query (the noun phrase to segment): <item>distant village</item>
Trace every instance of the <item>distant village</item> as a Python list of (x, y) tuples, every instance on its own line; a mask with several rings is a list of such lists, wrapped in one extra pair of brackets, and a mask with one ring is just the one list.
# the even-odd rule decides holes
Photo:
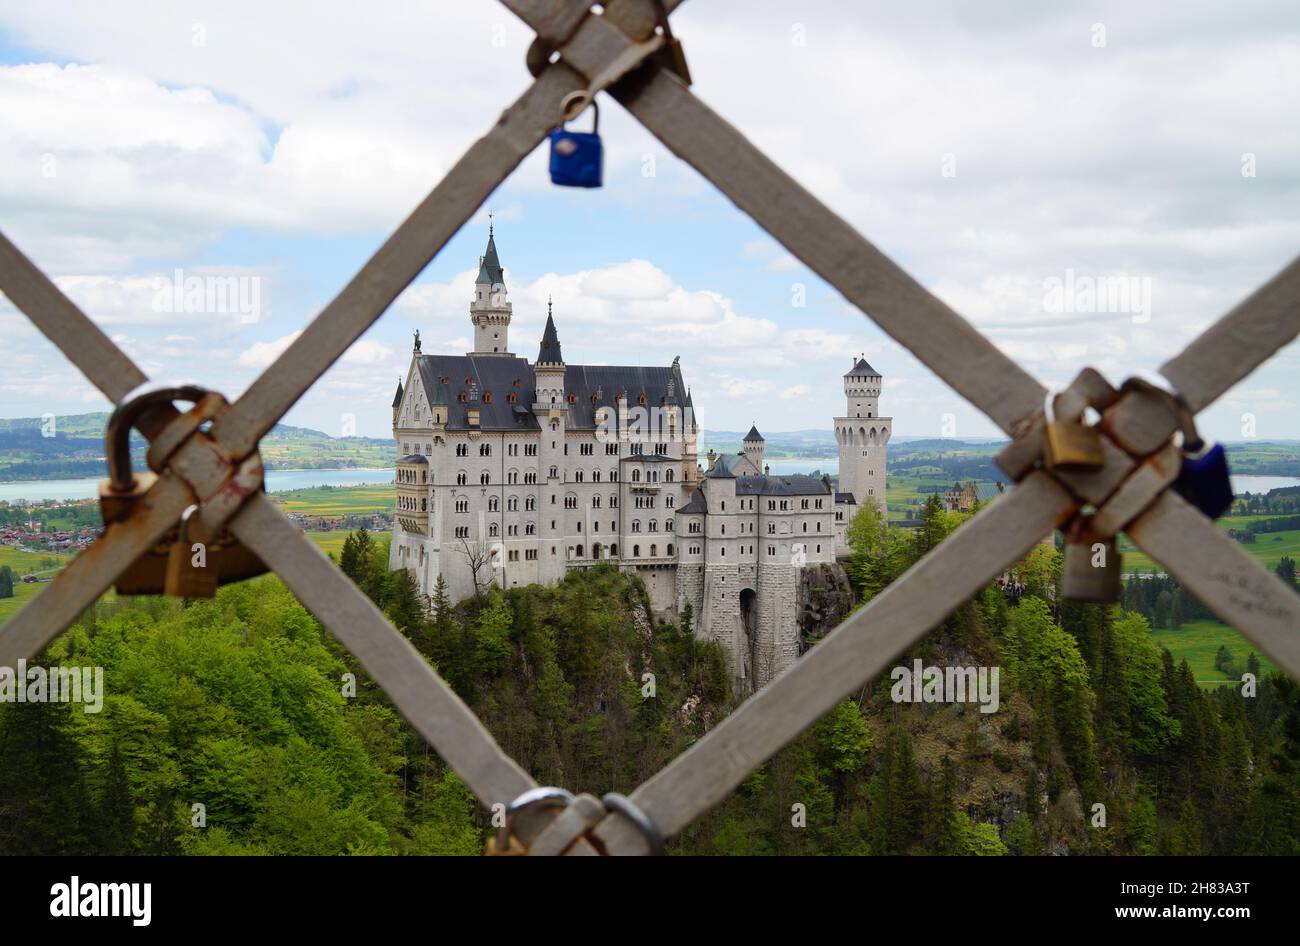
[[(0, 546), (7, 546), (26, 551), (73, 554), (90, 545), (102, 532), (95, 500), (45, 501), (34, 502), (19, 501), (0, 501)], [(372, 531), (384, 532), (392, 528), (392, 517), (386, 514), (352, 515), (332, 517), (288, 512), (287, 517), (303, 531), (324, 532), (365, 528)], [(51, 521), (84, 520), (94, 518), (94, 523), (66, 529), (51, 529), (48, 525)]]

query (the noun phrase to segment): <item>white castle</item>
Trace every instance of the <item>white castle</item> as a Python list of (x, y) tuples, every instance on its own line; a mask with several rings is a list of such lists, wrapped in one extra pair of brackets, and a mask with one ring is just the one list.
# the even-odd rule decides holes
[(846, 526), (857, 508), (870, 500), (885, 509), (886, 453), (892, 419), (878, 415), (881, 375), (860, 359), (843, 378), (848, 412), (833, 421), (839, 448), (839, 492), (833, 492), (828, 476), (770, 475), (763, 459), (764, 439), (753, 426), (738, 453), (720, 456), (709, 450), (706, 469), (697, 462), (698, 425), (678, 357), (667, 367), (566, 365), (550, 307), (536, 363), (509, 352), (508, 335), (512, 314), (492, 229), (469, 308), (475, 331), (474, 351), (464, 355), (423, 355), (417, 331), (410, 367), (393, 400), (393, 434), (398, 446), (395, 519), (389, 568), (410, 568), (427, 598), (440, 574), (453, 601), (482, 591), (494, 583), (505, 588), (558, 582), (568, 570), (588, 568), (604, 560), (643, 579), (655, 611), (678, 616), (690, 604), (696, 635), (720, 642), (735, 686), (742, 694), (762, 685), (794, 662), (800, 652), (797, 595), (802, 568), (831, 563), (846, 552)]

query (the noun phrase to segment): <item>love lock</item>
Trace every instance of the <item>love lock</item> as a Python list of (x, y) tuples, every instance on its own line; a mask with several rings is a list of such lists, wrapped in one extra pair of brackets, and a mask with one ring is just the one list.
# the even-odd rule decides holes
[(1044, 410), (1044, 447), (1042, 455), (1044, 467), (1049, 471), (1058, 469), (1069, 470), (1093, 470), (1102, 468), (1105, 464), (1105, 456), (1101, 442), (1101, 433), (1094, 427), (1084, 423), (1082, 406), (1077, 417), (1069, 418), (1057, 418), (1055, 411), (1058, 392), (1049, 391), (1045, 399)]
[(1125, 380), (1122, 390), (1141, 389), (1166, 399), (1177, 417), (1181, 428), (1182, 464), (1173, 489), (1210, 519), (1219, 519), (1231, 506), (1234, 496), (1225, 450), (1220, 443), (1207, 444), (1200, 436), (1195, 425), (1193, 413), (1182, 394), (1161, 374), (1143, 373)]
[[(104, 526), (127, 520), (139, 510), (166, 467), (167, 460), (192, 436), (208, 436), (200, 428), (229, 408), (224, 396), (193, 385), (145, 385), (128, 394), (113, 412), (107, 425), (105, 448), (110, 478), (100, 484), (99, 495)], [(248, 495), (263, 488), (261, 456), (255, 452), (236, 465), (232, 475), (210, 500), (221, 516), (215, 537), (207, 541), (213, 530), (205, 521), (208, 505), (187, 508), (180, 523), (119, 575), (114, 586), (120, 595), (161, 594), (184, 597), (213, 597), (217, 586), (267, 573), (266, 565), (227, 530), (219, 527)], [(135, 473), (132, 469), (129, 448), (129, 432), (145, 412), (175, 401), (188, 401), (195, 405), (170, 423), (152, 443), (146, 457), (153, 472)], [(230, 493), (239, 501), (232, 504)]]
[(1113, 603), (1119, 600), (1122, 589), (1120, 554), (1114, 537), (1105, 538), (1094, 531), (1091, 517), (1077, 516), (1067, 531), (1060, 593), (1067, 599), (1099, 603)]

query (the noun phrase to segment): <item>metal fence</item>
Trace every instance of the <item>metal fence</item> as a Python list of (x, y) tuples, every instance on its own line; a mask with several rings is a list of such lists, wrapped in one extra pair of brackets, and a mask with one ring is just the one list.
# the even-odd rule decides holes
[[(1221, 618), (1240, 630), (1294, 678), (1300, 678), (1300, 598), (1175, 492), (1155, 459), (1166, 455), (1179, 422), (1166, 400), (1138, 388), (1116, 395), (1095, 372), (1084, 371), (1064, 394), (1078, 405), (1106, 393), (1104, 467), (1090, 472), (1045, 472), (1039, 465), (1045, 388), (785, 173), (694, 95), (660, 52), (660, 19), (681, 1), (612, 0), (602, 8), (581, 0), (502, 0), (538, 34), (528, 58), (537, 80), (470, 149), (305, 331), (208, 430), (192, 434), (172, 455), (166, 470), (128, 519), (113, 523), (0, 632), (0, 666), (36, 655), (102, 594), (121, 572), (176, 526), (184, 510), (196, 501), (262, 559), (355, 656), (431, 746), (455, 769), (485, 806), (506, 805), (537, 786), (372, 603), (258, 491), (248, 496), (236, 473), (268, 431), (414, 279), (495, 189), (558, 123), (564, 98), (574, 92), (606, 90), (669, 148), (1014, 439), (998, 461), (1019, 483), (960, 528), (796, 663), (630, 796), (633, 808), (607, 807), (586, 794), (560, 810), (532, 808), (510, 827), (529, 852), (647, 854), (653, 848), (639, 814), (667, 838), (726, 797), (745, 776), (940, 623), (953, 610), (1025, 555), (1045, 535), (1089, 507), (1151, 555)], [(1194, 412), (1202, 410), (1300, 332), (1300, 264), (1297, 259), (1161, 368)], [(10, 240), (0, 235), (0, 289), (114, 403), (148, 379)], [(138, 426), (154, 441), (179, 414), (166, 405), (146, 413)]]

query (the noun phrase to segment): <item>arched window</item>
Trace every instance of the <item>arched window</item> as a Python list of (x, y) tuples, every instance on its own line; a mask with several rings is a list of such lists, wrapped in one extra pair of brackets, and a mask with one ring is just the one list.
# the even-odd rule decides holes
[(499, 528), (498, 524), (494, 522), (489, 525), (489, 536), (495, 537), (499, 535)]
[(656, 557), (658, 553), (657, 552), (657, 544), (651, 544), (650, 549), (650, 557)]
[(462, 486), (467, 484), (467, 475), (463, 470), (457, 474), (457, 484)]
[(640, 471), (634, 469), (632, 473), (632, 482), (640, 482)]
[(641, 530), (641, 524), (639, 519), (633, 519), (631, 526), (631, 531), (638, 534)]
[(481, 485), (489, 485), (490, 481), (490, 475), (487, 471), (481, 472), (480, 481)]
[(640, 548), (639, 544), (633, 546), (633, 557), (640, 557)]
[(492, 512), (495, 512), (499, 510), (499, 498), (495, 496), (489, 497), (488, 510)]
[(671, 468), (666, 471), (665, 476), (665, 480), (668, 482), (674, 482), (674, 472)]

